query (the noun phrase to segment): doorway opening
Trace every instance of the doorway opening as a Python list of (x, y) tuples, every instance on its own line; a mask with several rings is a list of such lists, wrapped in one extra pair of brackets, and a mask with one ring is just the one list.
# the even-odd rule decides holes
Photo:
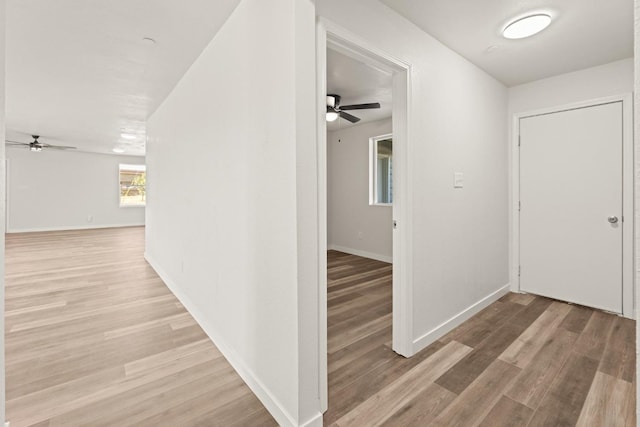
[[(369, 300), (378, 302), (382, 319), (372, 319), (374, 332), (385, 331), (385, 321), (391, 321), (389, 345), (393, 352), (408, 358), (414, 354), (412, 328), (413, 312), (411, 278), (411, 232), (410, 199), (411, 189), (409, 164), (410, 148), (408, 141), (409, 82), (410, 66), (351, 34), (346, 30), (325, 19), (319, 19), (317, 42), (318, 156), (318, 178), (319, 266), (319, 346), (320, 398), (323, 411), (328, 409), (328, 339), (332, 345), (332, 362), (344, 344), (339, 337), (328, 337), (328, 321), (336, 321), (328, 318), (327, 276), (328, 270), (327, 249), (346, 249), (333, 241), (328, 241), (329, 224), (328, 209), (331, 205), (327, 195), (330, 180), (333, 185), (348, 186), (351, 182), (328, 174), (328, 145), (332, 143), (341, 150), (352, 148), (341, 135), (351, 135), (354, 131), (338, 127), (339, 133), (326, 125), (327, 97), (331, 89), (327, 84), (327, 65), (329, 56), (341, 55), (366, 66), (389, 79), (391, 94), (391, 117), (361, 125), (374, 128), (367, 131), (364, 143), (365, 159), (358, 167), (364, 167), (365, 174), (364, 191), (359, 195), (369, 209), (377, 210), (380, 217), (388, 216), (386, 224), (373, 228), (374, 232), (388, 233), (388, 256), (377, 256), (381, 250), (363, 250), (359, 253), (330, 253), (329, 257), (334, 261), (350, 256), (350, 262), (370, 270), (377, 270), (372, 274), (374, 285), (380, 286), (379, 295), (369, 295)], [(371, 236), (358, 226), (351, 229), (349, 238), (362, 243)], [(384, 299), (384, 275), (390, 276), (392, 302)], [(353, 103), (376, 103), (376, 93), (368, 99), (354, 99)], [(383, 200), (376, 199), (376, 191), (388, 190)], [(372, 144), (379, 139), (383, 142), (380, 150), (372, 149)], [(383, 170), (377, 170), (378, 153), (389, 158), (379, 160)], [(353, 297), (344, 294), (331, 296), (347, 300)], [(349, 303), (333, 311), (349, 310)], [(334, 271), (343, 269), (338, 262), (333, 264)], [(337, 140), (329, 142), (328, 135)], [(356, 115), (361, 111), (348, 111)], [(388, 178), (381, 179), (380, 172)], [(382, 313), (391, 308), (391, 313)]]

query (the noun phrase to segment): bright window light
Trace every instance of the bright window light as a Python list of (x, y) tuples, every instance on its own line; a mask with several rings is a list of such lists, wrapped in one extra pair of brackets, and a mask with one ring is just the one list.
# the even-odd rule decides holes
[(119, 164), (119, 171), (120, 203), (120, 207), (141, 206), (145, 206), (146, 202), (146, 165)]
[(392, 135), (391, 134), (370, 138), (369, 151), (370, 158), (369, 185), (369, 201), (370, 205), (391, 206), (393, 197), (392, 176), (393, 174), (392, 169)]

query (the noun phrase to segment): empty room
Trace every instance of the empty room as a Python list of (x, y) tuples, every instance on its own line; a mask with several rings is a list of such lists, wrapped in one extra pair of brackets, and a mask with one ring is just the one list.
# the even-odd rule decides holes
[(11, 426), (558, 426), (633, 426), (637, 425), (636, 312), (636, 183), (638, 176), (634, 98), (634, 1), (532, 1), (290, 0), (92, 1), (0, 0), (0, 103), (2, 234), (0, 373), (0, 421)]

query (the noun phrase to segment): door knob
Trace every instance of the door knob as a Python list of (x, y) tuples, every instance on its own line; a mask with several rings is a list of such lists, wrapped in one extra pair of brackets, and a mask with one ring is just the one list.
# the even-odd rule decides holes
[(612, 224), (614, 224), (618, 222), (618, 217), (616, 216), (609, 216), (608, 218), (608, 222)]

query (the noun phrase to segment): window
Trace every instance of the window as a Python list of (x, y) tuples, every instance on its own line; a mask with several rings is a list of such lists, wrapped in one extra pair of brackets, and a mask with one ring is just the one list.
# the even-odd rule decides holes
[(139, 206), (145, 206), (146, 200), (146, 165), (139, 165), (119, 164), (119, 171), (120, 203), (120, 207)]
[(393, 200), (392, 195), (392, 139), (391, 135), (378, 136), (370, 139), (370, 205), (391, 205)]

